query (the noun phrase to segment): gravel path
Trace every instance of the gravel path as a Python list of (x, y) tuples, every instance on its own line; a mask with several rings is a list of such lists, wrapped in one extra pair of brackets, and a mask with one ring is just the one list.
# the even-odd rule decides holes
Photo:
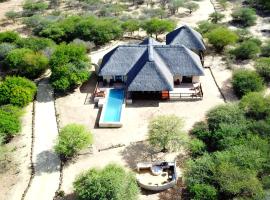
[(38, 88), (37, 98), (35, 106), (34, 142), (33, 157), (34, 166), (35, 170), (35, 174), (30, 187), (26, 195), (25, 200), (52, 200), (58, 187), (59, 181), (60, 171), (59, 173), (60, 165), (60, 161), (57, 155), (53, 151), (53, 146), (58, 134), (55, 112), (53, 93), (53, 91), (47, 80), (44, 80), (39, 83)]

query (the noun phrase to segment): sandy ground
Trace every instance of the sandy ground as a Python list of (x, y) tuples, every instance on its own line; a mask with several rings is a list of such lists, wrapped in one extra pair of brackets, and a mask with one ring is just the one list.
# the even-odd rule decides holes
[(12, 154), (13, 159), (16, 165), (14, 169), (10, 168), (5, 174), (0, 174), (0, 199), (6, 200), (16, 200), (20, 199), (28, 183), (30, 176), (30, 152), (31, 146), (32, 124), (32, 104), (31, 104), (25, 108), (25, 113), (22, 119), (22, 130), (19, 136), (15, 137), (7, 146), (11, 149), (13, 149)]
[(0, 15), (0, 19), (4, 19), (5, 17), (5, 13), (9, 11), (20, 11), (22, 10), (22, 6), (21, 6), (24, 0), (8, 0), (10, 1), (0, 3), (0, 8), (1, 10)]
[[(123, 112), (123, 127), (114, 129), (97, 128), (97, 123), (99, 119), (99, 110), (95, 108), (93, 104), (89, 103), (89, 97), (93, 91), (96, 81), (95, 79), (90, 80), (90, 82), (66, 97), (61, 97), (56, 100), (57, 111), (59, 114), (61, 127), (69, 123), (78, 123), (87, 126), (92, 132), (95, 138), (93, 155), (87, 154), (77, 159), (75, 163), (70, 164), (64, 168), (64, 177), (62, 189), (67, 193), (72, 193), (72, 183), (77, 175), (81, 172), (93, 166), (103, 166), (111, 162), (116, 162), (124, 165), (128, 162), (125, 155), (121, 154), (121, 149), (123, 148), (102, 152), (98, 152), (98, 150), (110, 147), (113, 145), (124, 144), (128, 148), (132, 143), (146, 139), (147, 133), (147, 128), (149, 120), (158, 115), (170, 114), (174, 114), (184, 119), (185, 123), (184, 129), (188, 130), (192, 127), (194, 123), (203, 119), (207, 111), (214, 106), (224, 103), (211, 75), (208, 68), (205, 70), (206, 76), (201, 79), (204, 96), (203, 100), (199, 101), (167, 101), (163, 102), (153, 101), (136, 101), (131, 105), (126, 106)], [(133, 151), (132, 156), (129, 156), (129, 160), (137, 161), (136, 156), (139, 152), (134, 151), (134, 149), (129, 149), (125, 151), (128, 155)], [(141, 199), (146, 199), (143, 195)]]
[(59, 170), (60, 168), (60, 161), (57, 155), (53, 151), (53, 146), (55, 141), (58, 136), (58, 132), (55, 114), (53, 91), (46, 80), (40, 82), (38, 86), (38, 90), (36, 102), (35, 107), (35, 119), (34, 134), (35, 138), (34, 140), (33, 159), (35, 171), (35, 175), (31, 184), (31, 186), (26, 194), (25, 200), (52, 200), (58, 187), (60, 174)]

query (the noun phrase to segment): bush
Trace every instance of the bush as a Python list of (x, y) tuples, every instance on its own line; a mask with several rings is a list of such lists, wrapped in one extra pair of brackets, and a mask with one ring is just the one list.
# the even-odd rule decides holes
[(261, 55), (265, 57), (270, 57), (270, 40), (266, 42), (262, 47)]
[(86, 54), (86, 50), (83, 46), (79, 45), (71, 44), (65, 45), (67, 44), (60, 44), (56, 49), (52, 55), (50, 60), (50, 64), (52, 72), (52, 74), (50, 78), (53, 86), (55, 90), (63, 92), (73, 88), (78, 85), (81, 84), (89, 78), (90, 73), (88, 70), (88, 64), (89, 60)]
[(258, 92), (262, 90), (263, 90), (264, 86), (262, 78), (254, 71), (246, 70), (238, 70), (233, 73), (233, 75), (232, 82), (235, 93), (240, 97), (250, 92)]
[(253, 9), (247, 8), (239, 8), (239, 9), (233, 12), (232, 15), (233, 21), (237, 23), (242, 26), (246, 27), (254, 25), (256, 22), (257, 16), (256, 18), (256, 13)]
[(15, 42), (19, 37), (18, 33), (11, 31), (4, 31), (6, 32), (1, 32), (0, 35), (0, 40), (1, 44), (2, 42), (11, 43)]
[(203, 155), (203, 154), (206, 150), (206, 146), (204, 142), (201, 140), (194, 138), (196, 139), (193, 139), (189, 142), (188, 147), (188, 148), (190, 152), (192, 157), (195, 157)]
[(221, 13), (215, 12), (213, 12), (213, 13), (209, 15), (209, 20), (213, 23), (218, 23), (224, 19), (225, 15)]
[(207, 117), (209, 128), (212, 131), (217, 130), (219, 129), (221, 124), (227, 124), (238, 125), (244, 121), (245, 121), (244, 114), (242, 110), (235, 104), (228, 104), (224, 105), (221, 105), (216, 107), (212, 109), (207, 113)]
[(242, 42), (239, 46), (229, 52), (234, 55), (236, 59), (238, 59), (242, 60), (255, 58), (260, 51), (260, 47), (259, 47), (258, 43), (255, 42), (257, 41), (250, 40)]
[(245, 111), (246, 115), (251, 118), (258, 120), (267, 118), (270, 114), (270, 99), (268, 96), (267, 98), (261, 93), (256, 92), (253, 92), (249, 93), (242, 98), (239, 104), (240, 108)]
[(31, 79), (38, 78), (48, 67), (48, 58), (41, 53), (32, 51), (32, 50), (24, 48), (20, 49), (15, 49), (9, 52), (5, 60), (6, 64), (8, 65), (9, 69), (14, 71), (21, 75)]
[(217, 198), (217, 192), (216, 188), (210, 185), (204, 184), (196, 184), (192, 186), (191, 187), (189, 190), (192, 196), (192, 199), (195, 200), (216, 200)]
[(47, 9), (48, 7), (48, 3), (40, 1), (32, 0), (26, 0), (23, 5), (24, 15), (28, 16), (32, 16), (33, 15), (37, 12), (41, 12)]
[(28, 38), (21, 38), (16, 41), (17, 46), (20, 48), (25, 48), (30, 49), (34, 51), (39, 51), (44, 49), (48, 47), (52, 47), (54, 46), (54, 42), (52, 40), (45, 38), (30, 37)]
[(11, 51), (17, 47), (13, 44), (7, 43), (1, 43), (0, 46), (0, 60), (4, 60), (10, 51)]
[(12, 20), (14, 22), (16, 21), (14, 20), (20, 16), (20, 14), (14, 11), (9, 11), (5, 13), (5, 17), (8, 19)]
[(211, 136), (211, 132), (209, 130), (208, 124), (205, 122), (198, 122), (197, 124), (196, 122), (191, 131), (191, 134), (195, 136), (199, 139), (205, 141), (207, 143), (211, 142), (208, 140)]
[(209, 32), (219, 27), (222, 27), (218, 25), (210, 22), (208, 21), (200, 21), (198, 24), (198, 26), (197, 31), (204, 35)]
[(123, 200), (127, 199), (134, 200), (138, 199), (138, 195), (139, 191), (135, 177), (131, 172), (127, 172), (121, 167), (117, 165), (111, 164), (102, 169), (103, 170), (97, 169), (91, 169), (77, 177), (74, 183), (75, 193), (79, 200), (106, 199)]
[(207, 37), (210, 44), (212, 44), (215, 49), (220, 52), (221, 51), (228, 45), (233, 44), (237, 41), (238, 37), (236, 33), (233, 32), (226, 28), (220, 27), (221, 28), (217, 28), (209, 32), (206, 36)]
[(255, 65), (256, 70), (259, 75), (265, 79), (265, 81), (270, 82), (270, 58), (260, 58), (256, 60)]
[(87, 41), (91, 41), (95, 43), (97, 45), (102, 45), (112, 40), (118, 39), (118, 38), (122, 37), (123, 33), (120, 22), (118, 20), (114, 19), (110, 19), (104, 18), (105, 19), (100, 18), (100, 19), (92, 17), (91, 17), (81, 20), (76, 26), (76, 37)]
[(124, 31), (130, 33), (132, 35), (134, 32), (139, 30), (140, 28), (140, 22), (138, 20), (134, 20), (132, 19), (130, 20), (125, 21), (125, 22), (121, 25)]
[(0, 105), (6, 104), (10, 104), (21, 107), (25, 106), (31, 102), (34, 98), (37, 89), (35, 84), (31, 81), (25, 78), (19, 77), (8, 77), (1, 83), (0, 84)]
[(76, 155), (79, 151), (84, 149), (86, 148), (93, 143), (93, 137), (91, 133), (82, 125), (73, 124), (69, 124), (62, 128), (60, 132), (58, 140), (54, 148), (57, 154), (59, 154), (62, 159), (65, 160), (70, 158)]
[(19, 133), (21, 129), (21, 125), (20, 118), (22, 114), (21, 108), (20, 110), (19, 108), (9, 105), (5, 105), (7, 106), (1, 106), (0, 109), (0, 119), (1, 117), (0, 124), (0, 139), (1, 137), (4, 141), (4, 142), (9, 140), (14, 136)]
[(174, 115), (170, 115), (166, 116), (160, 116), (155, 118), (150, 121), (148, 129), (149, 129), (148, 134), (150, 144), (161, 149), (161, 151), (165, 152), (169, 150), (174, 150), (178, 149), (181, 145), (185, 144), (185, 133), (182, 131), (183, 127), (183, 122), (181, 119)]
[(151, 37), (154, 33), (156, 37), (157, 38), (159, 34), (162, 34), (166, 32), (170, 32), (170, 31), (174, 30), (175, 26), (176, 26), (175, 22), (174, 22), (170, 20), (166, 20), (154, 18), (151, 19), (146, 21), (142, 24), (142, 27)]

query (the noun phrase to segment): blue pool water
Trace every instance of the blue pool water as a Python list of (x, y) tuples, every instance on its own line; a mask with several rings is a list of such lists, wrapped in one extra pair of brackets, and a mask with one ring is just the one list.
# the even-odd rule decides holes
[(122, 89), (111, 89), (109, 92), (109, 94), (107, 102), (105, 109), (106, 109), (104, 115), (103, 121), (106, 122), (119, 122), (121, 117), (122, 103), (123, 105), (124, 97), (124, 90)]

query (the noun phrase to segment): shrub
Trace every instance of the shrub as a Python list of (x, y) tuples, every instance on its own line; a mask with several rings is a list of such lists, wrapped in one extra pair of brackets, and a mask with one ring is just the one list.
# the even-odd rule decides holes
[(15, 49), (9, 52), (5, 60), (6, 63), (11, 70), (15, 71), (19, 74), (26, 77), (31, 79), (39, 77), (48, 67), (48, 58), (41, 53), (32, 51), (33, 50), (23, 48), (21, 49)]
[(81, 84), (89, 78), (88, 63), (88, 58), (86, 54), (86, 50), (83, 46), (79, 45), (71, 44), (65, 45), (67, 44), (60, 44), (56, 49), (52, 55), (50, 61), (51, 71), (52, 69), (52, 74), (50, 78), (53, 86), (55, 90), (64, 92), (68, 90), (73, 88), (78, 85)]
[(216, 200), (217, 198), (217, 192), (216, 188), (210, 185), (204, 184), (195, 184), (189, 188), (190, 194), (191, 192), (192, 198), (194, 200)]
[(101, 199), (106, 199), (123, 200), (125, 199), (134, 200), (138, 199), (138, 195), (139, 191), (136, 181), (135, 176), (131, 172), (127, 172), (121, 167), (117, 165), (111, 164), (102, 169), (91, 169), (77, 177), (74, 183), (75, 193), (80, 200)]
[(257, 16), (256, 18), (256, 13), (253, 9), (247, 8), (239, 8), (239, 9), (233, 12), (232, 15), (233, 21), (237, 23), (242, 26), (246, 27), (254, 25), (256, 22)]
[(142, 24), (142, 27), (147, 33), (148, 34), (152, 36), (154, 33), (156, 37), (157, 38), (159, 34), (162, 34), (166, 32), (170, 32), (170, 31), (174, 30), (175, 26), (176, 26), (175, 22), (174, 22), (170, 20), (166, 20), (154, 18), (151, 19), (146, 21)]
[(267, 98), (261, 93), (255, 92), (251, 92), (244, 96), (243, 97), (240, 102), (239, 105), (241, 109), (243, 109), (248, 117), (253, 118), (257, 120), (263, 119), (267, 118), (270, 114), (270, 99), (268, 96)]
[(191, 135), (192, 134), (201, 140), (205, 141), (207, 143), (211, 142), (209, 140), (209, 139), (211, 136), (211, 132), (209, 130), (208, 124), (205, 122), (198, 122), (197, 124), (196, 122), (191, 131)]
[(40, 1), (32, 0), (26, 0), (23, 5), (24, 15), (29, 16), (31, 16), (37, 12), (41, 12), (47, 9), (48, 7), (48, 3)]
[(250, 40), (242, 42), (238, 47), (237, 47), (230, 52), (232, 54), (236, 57), (236, 59), (244, 60), (247, 59), (255, 58), (260, 51), (260, 48), (256, 42), (251, 40)]
[(235, 125), (239, 124), (245, 120), (243, 111), (235, 104), (227, 104), (225, 105), (221, 105), (216, 107), (212, 109), (207, 113), (207, 117), (209, 128), (212, 131), (217, 130), (219, 129), (221, 124), (231, 124)]
[(114, 19), (109, 19), (105, 18), (105, 19), (100, 18), (100, 19), (92, 17), (91, 17), (81, 20), (76, 26), (76, 37), (87, 41), (92, 41), (97, 45), (102, 45), (112, 40), (118, 39), (118, 38), (122, 37), (123, 33), (120, 22), (118, 20)]
[(213, 13), (209, 15), (209, 20), (213, 23), (218, 23), (224, 19), (225, 15), (221, 13), (217, 12), (213, 12)]
[(19, 37), (18, 33), (11, 31), (4, 31), (6, 32), (1, 32), (0, 35), (0, 42), (12, 43), (16, 41)]
[(265, 79), (265, 81), (270, 82), (270, 58), (260, 58), (256, 60), (255, 66), (257, 73)]
[(1, 43), (0, 46), (0, 60), (4, 60), (10, 51), (11, 51), (17, 47), (13, 44), (7, 43)]
[(238, 37), (236, 33), (233, 32), (226, 28), (220, 27), (221, 28), (217, 28), (209, 32), (206, 36), (207, 37), (210, 44), (212, 44), (215, 49), (220, 52), (221, 51), (228, 45), (233, 44), (237, 41)]
[(69, 124), (62, 128), (60, 132), (58, 140), (54, 148), (57, 154), (59, 154), (61, 158), (65, 160), (70, 158), (76, 155), (79, 151), (84, 149), (88, 147), (89, 145), (93, 143), (93, 137), (91, 133), (82, 125), (73, 124)]
[(199, 5), (197, 3), (191, 2), (186, 2), (183, 6), (188, 9), (190, 14), (192, 14), (192, 12), (198, 10), (199, 9)]
[(125, 21), (125, 22), (121, 25), (124, 31), (130, 33), (132, 35), (134, 32), (139, 30), (140, 28), (140, 22), (138, 20), (134, 20), (132, 19), (130, 20)]
[(48, 47), (52, 47), (54, 44), (54, 42), (52, 40), (45, 38), (29, 37), (27, 38), (21, 38), (16, 41), (17, 46), (21, 48), (25, 48), (30, 49), (34, 51), (39, 51), (44, 49)]
[(7, 106), (1, 106), (0, 109), (0, 119), (1, 117), (0, 124), (0, 138), (1, 138), (5, 141), (7, 141), (20, 132), (21, 128), (21, 125), (20, 118), (22, 114), (22, 112), (19, 108), (9, 105), (5, 105)]
[(262, 47), (261, 55), (265, 57), (270, 57), (270, 40), (266, 42)]
[(12, 20), (14, 23), (15, 21), (15, 19), (19, 17), (19, 13), (18, 13), (14, 11), (9, 11), (5, 13), (6, 18)]
[(250, 92), (258, 92), (262, 90), (263, 90), (264, 86), (262, 78), (254, 71), (246, 70), (238, 70), (233, 73), (233, 75), (232, 82), (235, 93), (240, 97)]
[(149, 129), (148, 134), (150, 144), (161, 149), (164, 152), (170, 150), (174, 150), (178, 149), (181, 145), (185, 144), (185, 133), (182, 131), (183, 127), (183, 120), (174, 115), (169, 115), (167, 116), (160, 116), (155, 118), (150, 121), (148, 129)]
[(37, 88), (35, 84), (31, 81), (25, 78), (19, 77), (8, 77), (1, 83), (0, 84), (0, 105), (6, 104), (10, 104), (22, 107), (25, 106), (32, 101), (36, 93)]
[(218, 25), (213, 23), (212, 23), (208, 21), (200, 21), (198, 24), (198, 26), (197, 31), (198, 31), (202, 34), (204, 35), (209, 32), (221, 26)]
[(204, 142), (201, 140), (194, 138), (196, 139), (193, 139), (189, 142), (188, 147), (188, 148), (190, 152), (192, 157), (195, 157), (203, 155), (203, 154), (206, 150), (206, 146)]

